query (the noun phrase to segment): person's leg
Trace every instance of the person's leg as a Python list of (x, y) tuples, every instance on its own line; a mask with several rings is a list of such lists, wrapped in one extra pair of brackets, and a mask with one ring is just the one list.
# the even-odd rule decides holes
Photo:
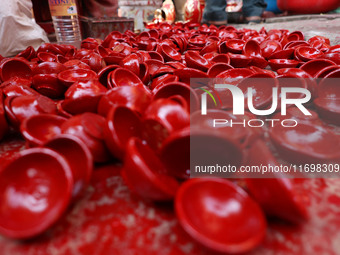
[(242, 9), (243, 15), (246, 21), (261, 21), (261, 16), (267, 5), (264, 0), (243, 0), (243, 7)]
[(225, 10), (226, 8), (226, 0), (206, 0), (205, 2), (205, 6), (203, 16), (203, 23), (213, 24), (218, 25), (222, 25), (227, 23), (227, 14)]

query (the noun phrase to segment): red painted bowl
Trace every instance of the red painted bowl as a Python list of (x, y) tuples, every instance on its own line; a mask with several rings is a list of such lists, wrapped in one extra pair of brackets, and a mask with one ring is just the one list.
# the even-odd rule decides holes
[(330, 73), (336, 70), (340, 69), (340, 65), (332, 65), (334, 66), (329, 66), (322, 69), (318, 72), (315, 74), (315, 78), (323, 78), (325, 77)]
[(199, 99), (197, 95), (193, 89), (185, 84), (186, 83), (176, 82), (170, 82), (172, 83), (162, 84), (158, 85), (153, 91), (153, 100), (156, 100), (162, 98), (170, 98), (168, 97), (179, 95), (183, 97), (186, 101), (188, 106), (190, 106), (190, 111), (192, 112), (197, 110), (199, 106)]
[(94, 71), (86, 69), (80, 69), (82, 68), (78, 69), (71, 69), (63, 71), (58, 74), (58, 77), (59, 81), (67, 87), (69, 87), (74, 83), (78, 81), (85, 81), (93, 79), (97, 79), (97, 75)]
[(260, 178), (246, 179), (247, 189), (248, 187), (249, 192), (256, 202), (258, 202), (261, 207), (267, 215), (277, 218), (285, 220), (292, 223), (298, 224), (305, 221), (309, 218), (306, 208), (308, 201), (306, 198), (309, 195), (305, 194), (300, 194), (295, 191), (290, 180), (274, 174), (271, 178)]
[(289, 49), (279, 50), (275, 52), (268, 57), (268, 59), (289, 59), (293, 58), (295, 49), (289, 48)]
[(185, 108), (182, 104), (168, 98), (160, 98), (152, 102), (145, 111), (143, 117), (143, 137), (153, 149), (159, 149), (161, 146), (163, 141), (172, 133), (189, 125), (190, 123), (190, 117), (186, 107)]
[(105, 162), (109, 160), (110, 156), (109, 152), (105, 144), (105, 138), (103, 130), (106, 122), (105, 118), (99, 115), (92, 113), (85, 113), (71, 117), (61, 125), (62, 134), (68, 134), (76, 136), (84, 142), (91, 152), (95, 162)]
[(328, 123), (330, 123), (334, 125), (340, 126), (340, 98), (318, 98), (314, 100), (314, 104), (321, 118)]
[(181, 54), (178, 52), (172, 47), (166, 44), (162, 44), (160, 48), (161, 49), (161, 53), (163, 57), (166, 62), (171, 61), (180, 61), (181, 59)]
[(249, 196), (246, 192), (239, 187), (228, 180), (218, 179), (199, 178), (186, 181), (179, 189), (175, 201), (175, 209), (178, 220), (185, 231), (196, 241), (212, 250), (223, 253), (244, 253), (250, 251), (260, 244), (264, 238), (266, 231), (266, 220), (261, 209)]
[(50, 227), (62, 216), (69, 204), (73, 187), (73, 180), (71, 170), (65, 159), (59, 154), (49, 149), (43, 148), (36, 148), (22, 151), (18, 158), (5, 167), (0, 173), (1, 206), (0, 211), (0, 233), (7, 237), (19, 239), (25, 239), (34, 237), (42, 233)]
[(204, 72), (205, 72), (210, 68), (211, 64), (211, 63), (200, 55), (195, 51), (187, 51), (185, 54), (185, 59), (187, 66), (187, 67), (192, 68), (198, 69)]
[(282, 48), (281, 44), (277, 41), (271, 40), (266, 40), (260, 44), (260, 47), (262, 51), (262, 55), (264, 58), (268, 58), (270, 56), (275, 52), (283, 49)]
[(243, 68), (248, 66), (252, 60), (252, 58), (244, 55), (238, 54), (233, 54), (229, 53), (230, 61), (230, 63), (233, 67), (238, 68)]
[(127, 145), (127, 151), (124, 162), (124, 165), (122, 169), (122, 175), (124, 180), (133, 193), (145, 199), (160, 201), (172, 200), (174, 197), (179, 186), (178, 181), (173, 177), (166, 175), (166, 171), (164, 166), (161, 161), (152, 149), (137, 138), (131, 138)]
[(326, 67), (336, 65), (335, 62), (332, 61), (327, 59), (314, 59), (303, 64), (300, 68), (308, 73), (313, 77), (315, 77), (316, 74)]
[(115, 106), (117, 107), (112, 107), (107, 116), (107, 120), (106, 124), (104, 128), (104, 132), (105, 142), (112, 155), (116, 158), (123, 160), (125, 155), (126, 147), (128, 142), (131, 137), (141, 137), (142, 131), (142, 126), (141, 119), (140, 115), (131, 109), (124, 106)]
[(40, 74), (57, 74), (68, 69), (63, 64), (55, 62), (44, 62), (37, 65), (37, 66), (33, 68), (33, 75)]
[(277, 71), (278, 69), (285, 68), (293, 68), (297, 66), (298, 66), (299, 62), (295, 60), (285, 59), (272, 59), (268, 60), (268, 62), (269, 65), (273, 71)]
[(56, 62), (56, 55), (52, 53), (48, 52), (39, 52), (37, 55), (38, 58), (40, 62)]
[(61, 134), (61, 125), (67, 120), (60, 116), (49, 114), (38, 114), (25, 119), (22, 123), (20, 129), (21, 133), (27, 142), (29, 146), (33, 147), (36, 146), (41, 146), (47, 141), (60, 134)]
[(58, 79), (57, 74), (38, 74), (33, 76), (32, 81), (32, 87), (41, 94), (50, 98), (54, 99), (62, 97), (66, 89), (64, 85), (60, 83)]
[(289, 162), (296, 163), (316, 163), (339, 162), (340, 158), (340, 148), (339, 137), (328, 129), (308, 123), (300, 123), (295, 127), (287, 128), (277, 125), (269, 130), (270, 137), (281, 157)]
[(129, 70), (138, 76), (139, 76), (140, 70), (140, 63), (139, 59), (137, 55), (133, 53), (133, 54), (127, 56), (120, 62), (120, 66)]
[(165, 74), (160, 76), (159, 76), (153, 79), (151, 84), (149, 86), (152, 91), (155, 87), (156, 87), (164, 84), (173, 82), (177, 82), (179, 81), (179, 77), (175, 75), (171, 74)]
[(23, 58), (10, 58), (1, 63), (0, 68), (0, 79), (3, 81), (9, 80), (11, 77), (15, 77), (15, 76), (23, 78), (27, 78), (31, 77), (32, 73), (31, 67), (30, 66), (28, 62)]
[(272, 100), (273, 88), (278, 88), (278, 81), (269, 74), (263, 73), (257, 73), (249, 76), (241, 81), (237, 86), (237, 87), (241, 89), (245, 95), (245, 105), (250, 105), (247, 104), (248, 98), (246, 95), (248, 95), (248, 88), (252, 88), (253, 93), (252, 94), (252, 104), (255, 109), (267, 109), (270, 104), (271, 104)]
[(207, 73), (210, 79), (211, 78), (215, 78), (221, 73), (230, 69), (234, 69), (233, 68), (231, 65), (224, 63), (214, 63), (209, 69)]
[(44, 147), (48, 148), (58, 153), (64, 157), (70, 167), (72, 174), (74, 182), (72, 194), (73, 199), (77, 199), (83, 195), (90, 181), (93, 169), (93, 162), (92, 155), (88, 148), (80, 139), (75, 136), (71, 135), (58, 135), (47, 141), (44, 145)]
[(301, 46), (301, 47), (296, 48), (295, 53), (296, 58), (303, 61), (310, 61), (310, 60), (318, 58), (322, 56), (323, 54), (322, 52), (314, 48), (305, 46)]
[(248, 40), (244, 45), (243, 50), (243, 54), (250, 57), (262, 57), (261, 53), (261, 49), (259, 43), (253, 40)]
[(117, 68), (109, 74), (108, 78), (110, 79), (112, 87), (129, 86), (133, 86), (142, 88), (146, 89), (143, 83), (137, 75), (136, 75), (132, 72), (126, 69), (121, 68)]
[(147, 107), (151, 101), (151, 95), (138, 87), (123, 86), (121, 87), (117, 87), (110, 90), (101, 98), (98, 104), (98, 113), (106, 118), (108, 112), (110, 111), (111, 107), (121, 106), (125, 106), (130, 109), (137, 112), (142, 115)]
[(227, 41), (226, 42), (226, 47), (227, 51), (233, 53), (237, 54), (242, 53), (242, 51), (244, 47), (246, 42), (244, 40), (240, 39), (231, 39)]
[(65, 93), (65, 99), (63, 103), (63, 109), (73, 115), (80, 114), (86, 112), (90, 112), (97, 113), (98, 103), (101, 98), (108, 90), (97, 80), (89, 80), (87, 81), (82, 81), (76, 82), (69, 87)]
[(5, 103), (5, 107), (7, 116), (14, 127), (18, 127), (23, 120), (31, 116), (43, 113), (56, 114), (56, 106), (54, 102), (50, 99), (46, 97), (42, 96), (19, 96), (15, 97), (6, 98)]
[(340, 86), (339, 88), (340, 69), (338, 69), (334, 71), (325, 76), (320, 82), (317, 87), (317, 91), (318, 97), (323, 98), (340, 98)]
[(180, 81), (185, 83), (189, 85), (190, 85), (190, 79), (193, 78), (209, 78), (207, 74), (204, 72), (196, 69), (190, 68), (184, 68), (182, 69), (178, 69), (174, 70), (174, 75), (176, 75), (178, 76)]

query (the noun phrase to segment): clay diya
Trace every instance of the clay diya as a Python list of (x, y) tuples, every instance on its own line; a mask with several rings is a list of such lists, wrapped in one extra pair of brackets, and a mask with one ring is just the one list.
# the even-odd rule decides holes
[(37, 58), (38, 58), (40, 62), (56, 62), (56, 55), (52, 54), (54, 53), (46, 52), (40, 52), (37, 54)]
[(44, 96), (38, 95), (40, 96), (35, 96), (29, 95), (31, 96), (22, 96), (10, 97), (6, 98), (4, 104), (6, 112), (6, 117), (7, 115), (9, 121), (14, 127), (18, 128), (23, 120), (31, 116), (43, 113), (56, 114), (56, 106), (54, 102), (50, 99)]
[(148, 67), (149, 73), (152, 76), (162, 67), (164, 66), (164, 63), (158, 60), (152, 59), (150, 60), (146, 60), (145, 63)]
[(164, 63), (164, 59), (160, 53), (155, 51), (150, 51), (148, 52), (147, 52), (151, 59), (159, 60), (160, 61)]
[(337, 78), (340, 78), (340, 69), (338, 69), (334, 71), (325, 76), (326, 77), (322, 79), (317, 87), (317, 91), (318, 97), (323, 98), (340, 98), (340, 94), (339, 79)]
[(97, 75), (94, 71), (86, 69), (70, 69), (63, 71), (58, 74), (58, 78), (61, 83), (67, 87), (69, 87), (74, 83), (78, 81), (85, 81), (98, 78), (97, 77)]
[(219, 54), (215, 56), (210, 60), (211, 64), (217, 63), (221, 63), (230, 64), (230, 58), (228, 54)]
[(340, 65), (340, 52), (333, 52), (329, 53), (326, 53), (322, 55), (322, 58), (327, 59), (328, 59), (334, 62), (338, 65)]
[[(246, 179), (247, 187), (251, 195), (254, 199), (261, 207), (267, 215), (288, 221), (289, 222), (297, 224), (304, 222), (308, 219), (308, 214), (306, 209), (307, 199), (295, 191), (290, 180), (279, 176), (274, 175), (273, 178), (260, 178)], [(259, 152), (260, 152), (262, 148), (256, 147)], [(277, 163), (272, 165), (275, 166)]]
[(165, 168), (161, 161), (152, 149), (148, 145), (143, 143), (139, 138), (131, 138), (128, 143), (123, 167), (121, 172), (124, 180), (132, 192), (138, 196), (146, 199), (158, 201), (164, 201), (173, 199), (179, 186), (178, 180), (166, 174)]
[(98, 72), (98, 79), (100, 83), (106, 87), (108, 87), (108, 76), (110, 72), (115, 70), (116, 69), (120, 67), (119, 65), (111, 65), (107, 66), (102, 69)]
[(297, 48), (296, 47), (295, 54), (296, 59), (304, 61), (310, 61), (310, 60), (318, 58), (322, 56), (323, 54), (324, 53), (314, 48), (305, 46), (302, 46)]
[(98, 104), (98, 113), (106, 118), (108, 112), (110, 111), (111, 107), (121, 106), (125, 106), (138, 113), (142, 115), (147, 107), (151, 101), (151, 95), (144, 90), (138, 87), (124, 86), (120, 87), (116, 87), (108, 91), (100, 100)]
[(141, 137), (142, 127), (141, 119), (140, 115), (129, 108), (125, 106), (118, 106), (116, 107), (112, 107), (110, 111), (107, 116), (107, 121), (104, 130), (105, 141), (108, 148), (113, 156), (123, 161), (128, 141), (132, 137)]
[(233, 68), (231, 65), (224, 63), (214, 63), (209, 69), (207, 73), (210, 79), (211, 78), (215, 78), (221, 73), (230, 69), (234, 69)]
[(0, 188), (2, 196), (2, 206), (0, 210), (0, 232), (5, 236), (18, 239), (26, 239), (34, 237), (40, 234), (50, 227), (63, 215), (69, 204), (73, 187), (73, 180), (70, 168), (65, 159), (59, 154), (47, 148), (35, 148), (20, 152), (19, 157), (4, 168), (0, 173)]
[(267, 61), (272, 70), (275, 71), (282, 68), (293, 68), (297, 66), (298, 66), (299, 62), (295, 60), (285, 59), (271, 59)]
[(336, 65), (335, 62), (332, 61), (327, 59), (314, 59), (303, 64), (300, 68), (308, 73), (313, 77), (315, 77), (316, 74), (326, 67)]
[(67, 69), (63, 64), (55, 62), (44, 62), (37, 65), (37, 66), (33, 68), (32, 73), (33, 71), (33, 75), (42, 74), (57, 74)]
[(53, 73), (55, 74), (38, 74), (33, 76), (32, 81), (32, 87), (41, 94), (50, 98), (54, 99), (62, 97), (66, 89), (64, 85), (60, 83), (58, 79), (57, 74)]
[(272, 54), (267, 58), (269, 59), (289, 59), (293, 58), (294, 54), (294, 51), (296, 50), (289, 48), (291, 49), (279, 50), (277, 51)]
[(328, 123), (335, 125), (340, 126), (340, 98), (317, 98), (313, 102), (321, 118)]
[[(227, 41), (226, 42), (225, 46), (227, 50), (227, 52), (229, 52), (237, 54), (242, 53), (242, 51), (244, 47), (246, 42), (244, 40), (240, 39), (231, 39)], [(227, 53), (225, 52), (220, 52), (223, 53)]]
[(122, 86), (133, 86), (138, 87), (145, 90), (145, 91), (149, 92), (149, 90), (143, 83), (137, 75), (136, 75), (132, 72), (126, 69), (121, 68), (117, 68), (109, 74), (108, 79), (108, 86), (111, 88)]
[(315, 78), (320, 79), (318, 78), (323, 78), (329, 74), (330, 73), (336, 70), (340, 69), (340, 66), (338, 65), (332, 65), (334, 66), (329, 66), (322, 69), (318, 72), (315, 74)]
[[(244, 79), (236, 86), (241, 89), (245, 95), (245, 101), (248, 101), (248, 89), (252, 87), (252, 105), (256, 110), (263, 109), (267, 109), (270, 105), (272, 101), (273, 88), (278, 88), (278, 81), (269, 74), (263, 73), (257, 73), (251, 75)], [(245, 102), (245, 105), (249, 105), (249, 103)], [(228, 100), (231, 102), (233, 100)]]
[(273, 53), (277, 51), (282, 50), (282, 47), (280, 43), (276, 41), (272, 40), (266, 40), (260, 44), (260, 47), (262, 51), (262, 56), (265, 58), (269, 58)]
[(44, 145), (44, 147), (48, 148), (62, 155), (67, 162), (70, 167), (72, 174), (74, 183), (72, 192), (72, 196), (73, 200), (74, 200), (82, 196), (86, 189), (90, 181), (93, 169), (93, 162), (92, 155), (87, 146), (78, 138), (72, 135), (58, 135), (48, 140)]
[(189, 85), (190, 85), (190, 79), (193, 78), (209, 78), (207, 74), (206, 73), (196, 69), (190, 68), (184, 68), (182, 69), (178, 69), (174, 70), (174, 75), (178, 76), (180, 81)]
[(76, 136), (84, 142), (91, 152), (95, 162), (103, 162), (108, 161), (110, 157), (109, 152), (105, 144), (104, 140), (105, 138), (103, 129), (106, 122), (105, 118), (99, 115), (92, 113), (84, 113), (72, 117), (63, 123), (61, 127), (62, 134), (68, 134)]
[(190, 118), (189, 113), (186, 108), (182, 104), (168, 98), (160, 98), (152, 102), (145, 111), (143, 118), (143, 137), (153, 149), (159, 149), (161, 146), (163, 141), (172, 133), (177, 130), (184, 128), (190, 124)]
[(23, 78), (30, 78), (32, 74), (32, 71), (30, 66), (26, 59), (22, 58), (10, 58), (1, 63), (0, 68), (0, 79), (3, 81), (9, 80), (11, 77), (15, 77), (15, 76)]
[(211, 132), (211, 130), (192, 127), (187, 127), (171, 134), (164, 142), (160, 152), (161, 158), (167, 169), (169, 175), (182, 179), (188, 179), (190, 172), (190, 163), (197, 166), (204, 165), (208, 165), (213, 162), (220, 164), (228, 162), (233, 166), (237, 166), (241, 164), (244, 158), (244, 156), (240, 144), (233, 139), (231, 139), (218, 133)]
[(132, 54), (127, 56), (120, 62), (120, 66), (129, 70), (138, 76), (139, 76), (140, 71), (139, 60), (137, 55), (133, 53)]
[(21, 124), (20, 129), (21, 133), (25, 139), (29, 147), (41, 146), (48, 140), (60, 134), (61, 134), (61, 126), (67, 119), (60, 116), (49, 114), (38, 114), (25, 119)]
[(181, 96), (185, 99), (188, 106), (190, 106), (190, 111), (195, 111), (198, 109), (199, 105), (199, 99), (197, 95), (193, 89), (185, 84), (180, 82), (170, 82), (172, 83), (160, 84), (153, 90), (153, 100), (156, 100), (162, 98), (168, 98), (172, 96), (180, 95)]
[(108, 90), (97, 80), (89, 80), (87, 81), (82, 81), (76, 82), (69, 87), (65, 93), (65, 99), (63, 105), (63, 109), (72, 114), (72, 115), (79, 114), (86, 112), (91, 112), (96, 113), (97, 111), (98, 103), (100, 99)]
[(162, 44), (160, 48), (161, 49), (161, 53), (163, 57), (166, 62), (171, 61), (180, 61), (181, 59), (181, 54), (175, 50), (175, 49), (170, 46), (166, 44)]
[(107, 65), (101, 56), (93, 52), (88, 55), (84, 56), (81, 60), (83, 62), (87, 64), (93, 71), (98, 72)]
[(244, 45), (243, 50), (244, 51), (242, 51), (245, 56), (254, 57), (262, 57), (261, 54), (261, 50), (260, 46), (257, 41), (252, 40), (248, 40)]
[[(225, 253), (244, 253), (253, 249), (261, 243), (264, 238), (266, 231), (266, 220), (261, 209), (249, 196), (246, 192), (239, 187), (228, 180), (220, 179), (199, 178), (189, 180), (182, 184), (179, 189), (175, 199), (175, 209), (178, 220), (185, 231), (196, 241), (214, 251)], [(203, 212), (198, 214), (197, 210)]]
[(152, 91), (154, 88), (163, 84), (174, 82), (178, 82), (179, 80), (178, 76), (171, 74), (166, 74), (159, 76), (153, 79), (151, 84), (149, 86)]
[(198, 69), (204, 72), (205, 72), (210, 68), (211, 64), (204, 58), (198, 53), (194, 51), (187, 51), (185, 54), (185, 59), (187, 66), (187, 67), (192, 68)]
[[(72, 59), (68, 61), (64, 63), (63, 63), (66, 68), (69, 69), (85, 69), (89, 70), (92, 68), (89, 65), (78, 59)], [(85, 56), (81, 56), (84, 57), (88, 56), (86, 55), (91, 53), (89, 53), (88, 52)]]
[(319, 163), (336, 162), (340, 160), (340, 145), (338, 136), (331, 131), (323, 127), (314, 125), (309, 123), (299, 123), (297, 126), (288, 128), (283, 127), (280, 125), (275, 126), (269, 130), (269, 134), (272, 141), (281, 157), (289, 162), (296, 163)]
[(233, 54), (229, 53), (230, 61), (230, 63), (233, 67), (238, 68), (243, 68), (248, 66), (252, 60), (252, 58), (241, 54)]

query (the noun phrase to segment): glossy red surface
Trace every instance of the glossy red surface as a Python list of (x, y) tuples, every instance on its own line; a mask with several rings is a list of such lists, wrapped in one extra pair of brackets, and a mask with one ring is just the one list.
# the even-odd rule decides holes
[(61, 125), (67, 120), (60, 116), (49, 114), (40, 114), (38, 115), (34, 115), (27, 118), (23, 121), (20, 127), (20, 131), (24, 138), (28, 143), (28, 145), (32, 147), (37, 146), (41, 146), (47, 141), (60, 134), (61, 134)]
[(159, 201), (165, 201), (173, 199), (179, 186), (178, 181), (174, 178), (167, 175), (164, 165), (152, 149), (137, 138), (131, 138), (127, 145), (127, 151), (125, 157), (124, 164), (122, 168), (122, 176), (127, 185), (133, 193), (135, 193), (139, 196), (147, 199)]
[(131, 137), (142, 137), (142, 124), (140, 115), (136, 112), (129, 108), (125, 106), (113, 106), (107, 116), (107, 122), (104, 128), (105, 143), (113, 156), (123, 161), (125, 153), (127, 144)]
[(67, 162), (69, 166), (72, 173), (73, 181), (73, 185), (72, 196), (73, 200), (78, 199), (83, 196), (89, 184), (92, 175), (93, 167), (93, 160), (92, 155), (87, 146), (78, 138), (74, 136), (70, 135), (56, 135), (47, 141), (44, 146), (62, 155)]
[(216, 179), (207, 179), (201, 178), (199, 179), (191, 179), (182, 184), (176, 196), (175, 203), (175, 208), (177, 216), (181, 225), (196, 241), (213, 250), (226, 253), (238, 253), (250, 251), (260, 243), (264, 237), (266, 230), (266, 222), (263, 213), (258, 205), (239, 187), (228, 180)]
[(40, 234), (56, 222), (65, 211), (70, 200), (73, 186), (73, 180), (70, 168), (61, 155), (45, 148), (36, 148), (19, 153), (21, 155), (0, 172), (1, 192), (1, 198), (2, 206), (0, 210), (0, 233), (11, 238), (27, 239)]
[[(23, 120), (28, 116), (45, 112), (56, 114), (70, 118), (65, 131), (72, 137), (78, 134), (78, 139), (97, 162), (120, 159), (130, 174), (122, 173), (135, 199), (157, 196), (159, 188), (163, 188), (173, 176), (183, 179), (188, 178), (190, 137), (187, 118), (189, 113), (199, 109), (199, 98), (205, 89), (217, 96), (210, 83), (205, 84), (198, 82), (190, 84), (190, 78), (207, 77), (207, 68), (199, 65), (206, 62), (210, 66), (216, 62), (227, 63), (231, 60), (231, 66), (240, 67), (219, 72), (228, 83), (233, 77), (236, 85), (246, 89), (247, 77), (277, 78), (278, 86), (296, 86), (311, 89), (313, 100), (306, 105), (313, 115), (303, 118), (296, 108), (287, 108), (287, 115), (274, 114), (273, 118), (292, 118), (306, 125), (316, 126), (317, 134), (308, 141), (309, 136), (316, 133), (305, 127), (294, 139), (299, 151), (310, 153), (311, 149), (323, 150), (322, 145), (314, 145), (315, 137), (327, 138), (327, 150), (337, 142), (338, 130), (333, 124), (338, 125), (338, 87), (325, 81), (313, 81), (310, 73), (335, 80), (339, 75), (337, 66), (321, 67), (325, 63), (338, 63), (337, 47), (331, 46), (327, 38), (315, 37), (305, 42), (303, 32), (274, 29), (267, 32), (264, 28), (259, 31), (222, 26), (218, 28), (206, 25), (177, 23), (173, 26), (166, 24), (154, 24), (155, 29), (137, 35), (129, 31), (123, 33), (113, 32), (103, 41), (90, 38), (83, 41), (81, 49), (62, 45), (44, 44), (38, 50), (39, 58), (32, 47), (19, 54), (32, 70), (34, 76), (24, 78), (12, 77), (0, 85), (5, 99), (4, 105), (11, 128), (19, 125), (18, 115)], [(214, 149), (216, 145), (223, 147), (227, 162), (239, 166), (247, 162), (251, 165), (266, 164), (289, 164), (282, 155), (287, 153), (267, 139), (270, 127), (243, 129), (244, 133), (225, 128), (218, 132), (203, 133), (199, 128), (193, 134), (194, 149), (208, 150), (197, 162), (206, 164), (206, 158), (213, 159), (222, 153)], [(277, 179), (245, 185), (245, 180), (238, 180), (236, 184), (249, 191), (268, 216), (284, 220), (282, 225), (286, 230), (289, 221), (304, 229), (310, 226), (314, 237), (322, 224), (315, 225), (305, 220), (310, 216), (315, 219), (313, 212), (302, 210), (309, 206), (304, 203), (305, 191), (301, 198), (293, 181)], [(313, 249), (302, 243), (303, 238), (295, 227), (291, 232), (295, 237), (294, 241), (282, 242), (282, 238), (279, 246), (285, 246), (285, 251), (267, 246), (268, 240), (277, 242), (271, 226), (267, 229), (271, 233), (252, 254), (281, 253), (300, 254), (310, 254)], [(183, 235), (174, 237), (165, 232), (162, 236), (169, 244), (158, 246), (174, 254), (213, 254), (216, 245), (207, 251), (194, 242), (179, 228)], [(81, 69), (99, 74), (91, 81), (76, 81), (65, 94), (66, 86), (57, 96), (56, 79), (66, 69), (76, 72)], [(256, 90), (256, 105), (263, 108), (271, 100), (268, 92), (275, 82), (268, 86), (255, 83), (251, 84)], [(277, 73), (267, 67), (268, 61), (277, 58), (291, 61), (295, 58), (298, 66), (304, 65), (304, 69), (294, 68), (279, 69)], [(242, 39), (245, 45), (239, 54), (228, 53), (226, 42), (230, 39)], [(140, 245), (142, 241), (125, 243), (137, 232), (133, 229), (115, 248), (125, 247), (124, 253), (134, 252), (129, 248)], [(102, 205), (112, 213), (104, 219), (112, 219), (112, 214), (120, 213), (121, 205), (109, 207), (107, 201), (114, 196), (111, 189)], [(92, 176), (92, 181), (110, 185), (107, 172)], [(326, 242), (328, 246), (315, 248), (318, 254), (331, 254), (337, 247)], [(4, 168), (12, 156), (12, 149), (0, 156), (0, 168)], [(217, 98), (217, 105), (209, 96), (208, 108), (228, 108)], [(37, 64), (46, 56), (52, 59), (54, 54), (57, 62), (47, 65)], [(112, 118), (105, 119), (112, 106), (116, 109), (124, 109)], [(80, 201), (81, 191), (74, 206), (77, 212), (83, 201), (89, 201), (86, 194)], [(4, 147), (9, 148), (12, 135), (12, 130), (4, 137)], [(93, 246), (87, 244), (87, 249), (78, 252), (73, 249), (73, 253), (91, 252), (91, 254), (103, 252), (97, 250), (92, 252)], [(284, 83), (285, 77), (299, 77), (308, 78), (303, 81), (297, 78), (291, 83)], [(246, 121), (257, 117), (247, 113), (241, 118), (236, 121)], [(134, 140), (140, 141), (131, 146), (131, 153), (126, 153), (126, 144)], [(112, 238), (104, 239), (116, 244), (118, 231), (113, 231)], [(142, 254), (159, 254), (159, 249), (145, 251), (138, 248)], [(118, 151), (109, 156), (110, 139)], [(86, 162), (84, 155), (72, 154), (72, 158)], [(157, 199), (173, 199), (173, 193), (164, 194)], [(109, 129), (110, 135), (106, 137), (104, 127), (111, 123), (113, 128)], [(45, 235), (32, 241), (34, 245), (47, 239)], [(313, 70), (313, 61), (319, 63), (322, 70)], [(229, 112), (223, 111), (222, 117), (234, 119)], [(101, 210), (97, 215), (101, 223), (105, 213)], [(45, 97), (39, 97), (39, 93), (58, 99), (53, 101)], [(137, 239), (148, 239), (142, 230)], [(152, 244), (158, 243), (154, 234), (150, 234)], [(162, 163), (156, 167), (150, 167), (158, 159)], [(183, 248), (182, 241), (188, 243), (192, 248)], [(143, 184), (154, 191), (157, 195), (148, 192)], [(293, 153), (300, 160), (307, 156)], [(122, 227), (124, 217), (120, 216), (118, 222)], [(96, 243), (103, 248), (103, 239)], [(128, 162), (130, 158), (137, 159), (135, 163)], [(104, 252), (115, 252), (111, 249), (103, 249)], [(68, 164), (76, 167), (76, 160)], [(116, 64), (106, 69), (105, 64)], [(93, 207), (89, 206), (86, 210), (93, 212)], [(101, 187), (98, 194), (106, 193)], [(116, 87), (115, 82), (126, 85)], [(33, 97), (25, 101), (22, 96)], [(74, 113), (87, 113), (72, 117)], [(109, 167), (100, 163), (96, 167)], [(73, 148), (71, 141), (66, 149)], [(139, 140), (138, 136), (145, 137), (144, 141)], [(81, 189), (87, 189), (84, 181)], [(270, 225), (275, 221), (268, 217)], [(110, 232), (107, 225), (104, 233)], [(156, 211), (157, 203), (151, 207)], [(157, 172), (156, 178), (149, 178)], [(190, 30), (197, 25), (198, 30)], [(168, 188), (172, 192), (177, 188)], [(317, 114), (309, 109), (317, 110)], [(184, 117), (182, 122), (178, 117)], [(278, 137), (285, 138), (285, 134)], [(134, 84), (142, 86), (129, 86)]]
[[(278, 151), (281, 157), (290, 162), (297, 163), (318, 163), (322, 162), (326, 163), (335, 162), (339, 162), (340, 158), (340, 147), (339, 138), (335, 133), (328, 129), (321, 126), (316, 126), (309, 123), (301, 123), (293, 128), (287, 129), (278, 125), (271, 129), (270, 128), (269, 134), (271, 139)], [(302, 146), (305, 150), (300, 150)]]

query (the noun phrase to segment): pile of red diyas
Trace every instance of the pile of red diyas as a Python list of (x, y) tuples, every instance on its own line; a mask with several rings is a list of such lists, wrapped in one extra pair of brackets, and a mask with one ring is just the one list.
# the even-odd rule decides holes
[[(31, 46), (13, 58), (0, 58), (0, 139), (10, 132), (20, 132), (26, 141), (27, 149), (19, 153), (14, 160), (0, 170), (0, 233), (11, 238), (24, 239), (35, 237), (53, 225), (65, 212), (68, 206), (82, 196), (88, 185), (94, 165), (117, 160), (123, 163), (121, 174), (130, 191), (144, 199), (159, 201), (174, 201), (176, 214), (184, 230), (198, 242), (211, 249), (219, 252), (240, 253), (250, 251), (262, 242), (266, 231), (266, 215), (298, 224), (307, 219), (304, 196), (295, 193), (289, 180), (274, 175), (268, 179), (246, 179), (236, 183), (221, 179), (189, 179), (190, 139), (208, 141), (204, 145), (213, 148), (217, 144), (226, 146), (231, 162), (236, 165), (246, 163), (252, 165), (269, 164), (278, 165), (283, 159), (290, 163), (340, 162), (339, 136), (334, 132), (340, 124), (340, 88), (336, 78), (340, 78), (340, 45), (331, 46), (328, 38), (316, 36), (306, 41), (301, 31), (235, 29), (231, 26), (211, 26), (179, 23), (175, 25), (158, 24), (148, 31), (137, 35), (131, 31), (110, 33), (104, 41), (88, 37), (83, 41), (80, 49), (67, 45), (44, 44), (36, 52)], [(290, 118), (300, 120), (302, 124), (288, 130), (279, 126), (271, 128), (222, 128), (216, 132), (211, 131), (211, 117), (241, 119), (231, 114), (229, 101), (208, 102), (210, 117), (204, 118), (198, 112), (200, 108), (199, 96), (204, 91), (196, 84), (190, 86), (190, 78), (216, 78), (237, 80), (236, 86), (246, 91), (247, 79), (262, 78), (272, 79), (271, 88), (287, 85), (284, 78), (296, 78), (295, 85), (312, 91), (312, 101), (308, 106), (313, 116), (305, 117), (295, 108), (289, 108), (287, 114)], [(256, 107), (267, 107), (271, 99), (266, 86), (254, 83), (257, 95)], [(200, 121), (205, 129), (190, 127), (190, 117)], [(319, 139), (304, 140), (295, 138), (313, 135)], [(248, 112), (243, 118), (253, 118)], [(282, 118), (279, 112), (274, 118)]]

